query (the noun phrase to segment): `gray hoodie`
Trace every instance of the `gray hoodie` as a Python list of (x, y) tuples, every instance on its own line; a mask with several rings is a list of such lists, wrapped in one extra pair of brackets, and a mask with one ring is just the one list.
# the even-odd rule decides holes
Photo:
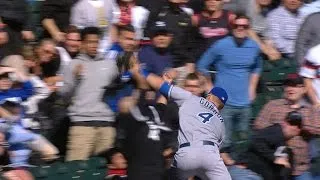
[[(64, 83), (62, 87), (59, 91), (66, 97), (72, 98), (72, 103), (69, 108), (69, 115), (72, 122), (95, 121), (103, 121), (114, 122), (114, 113), (103, 100), (103, 96), (105, 91), (105, 87), (111, 84), (118, 74), (116, 63), (113, 61), (106, 61), (103, 57), (99, 56), (95, 57), (94, 59), (85, 54), (79, 54), (75, 59), (71, 61), (69, 65), (65, 70), (63, 78), (64, 78)], [(73, 69), (79, 64), (83, 64), (83, 70), (81, 78), (77, 80), (73, 73)]]

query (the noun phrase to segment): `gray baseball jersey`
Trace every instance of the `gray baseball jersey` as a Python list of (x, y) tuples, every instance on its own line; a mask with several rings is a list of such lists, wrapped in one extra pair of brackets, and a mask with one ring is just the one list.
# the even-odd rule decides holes
[(215, 142), (219, 147), (225, 135), (225, 127), (223, 119), (215, 105), (204, 98), (196, 96), (189, 92), (181, 88), (171, 85), (164, 83), (160, 89), (160, 92), (167, 97), (174, 100), (178, 104), (179, 108), (179, 118), (180, 128), (178, 138), (180, 144), (188, 142), (197, 142), (205, 140)]

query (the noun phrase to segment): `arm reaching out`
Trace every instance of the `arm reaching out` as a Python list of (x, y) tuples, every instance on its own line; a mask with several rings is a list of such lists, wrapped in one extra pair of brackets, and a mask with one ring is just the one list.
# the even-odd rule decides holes
[[(142, 72), (143, 76), (147, 79), (146, 80), (151, 87), (156, 90), (159, 90), (160, 93), (168, 99), (169, 98), (173, 99), (176, 103), (180, 106), (193, 95), (189, 92), (181, 88), (175, 86), (169, 83), (160, 77), (156, 75), (147, 73), (146, 72)], [(165, 76), (163, 76), (167, 79), (169, 77)]]
[(134, 76), (140, 76), (148, 83), (150, 87), (158, 91), (164, 96), (168, 99), (168, 98), (172, 98), (179, 106), (186, 100), (190, 98), (191, 95), (193, 94), (183, 89), (174, 86), (167, 82), (173, 81), (172, 80), (172, 73), (168, 73), (163, 76), (163, 78), (156, 75), (148, 72), (148, 71), (141, 69), (139, 63), (134, 63), (133, 61), (130, 66), (130, 71), (133, 75)]

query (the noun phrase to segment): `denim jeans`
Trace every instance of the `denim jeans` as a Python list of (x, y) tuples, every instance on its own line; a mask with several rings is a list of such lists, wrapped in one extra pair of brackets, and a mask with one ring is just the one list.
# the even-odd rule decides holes
[(232, 139), (234, 133), (239, 133), (240, 137), (236, 139), (238, 139), (238, 141), (245, 140), (247, 140), (248, 136), (250, 119), (251, 115), (251, 107), (238, 107), (227, 105), (226, 105), (221, 112), (222, 117), (223, 117), (226, 129), (225, 132), (226, 130), (225, 138), (223, 142), (223, 148), (231, 147), (233, 142)]
[(311, 158), (313, 158), (320, 157), (320, 138), (318, 137), (316, 138), (311, 139), (309, 143), (310, 147), (310, 152)]
[(231, 166), (227, 168), (229, 169), (228, 170), (232, 178), (232, 180), (262, 180), (262, 179), (259, 175), (252, 171), (248, 169), (245, 169), (239, 168), (236, 166)]
[(304, 172), (304, 173), (298, 176), (293, 176), (292, 180), (314, 180), (314, 178), (313, 178), (311, 173), (309, 172)]
[(313, 180), (320, 180), (320, 176), (315, 176), (314, 175)]
[(315, 180), (320, 180), (320, 138), (318, 137), (314, 137), (316, 138), (311, 139), (309, 143), (309, 147), (311, 159), (312, 159), (311, 164), (312, 162), (310, 171), (314, 177)]

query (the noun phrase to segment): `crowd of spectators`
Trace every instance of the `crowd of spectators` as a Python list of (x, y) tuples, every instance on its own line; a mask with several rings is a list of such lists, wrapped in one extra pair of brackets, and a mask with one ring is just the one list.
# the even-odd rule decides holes
[[(171, 166), (174, 154), (178, 147), (177, 136), (179, 126), (178, 105), (151, 89), (145, 81), (131, 71), (136, 63), (149, 72), (167, 79), (197, 96), (205, 96), (213, 86), (223, 87), (228, 92), (229, 100), (221, 112), (226, 128), (226, 136), (219, 153), (234, 180), (256, 179), (320, 180), (320, 4), (320, 0), (42, 0), (0, 0), (0, 160), (3, 178), (12, 179), (34, 179), (28, 169), (34, 165), (39, 165), (59, 160), (68, 161), (85, 160), (93, 156), (106, 157), (108, 164), (107, 179), (178, 179), (176, 172)], [(257, 116), (253, 115), (253, 105), (258, 99), (258, 92), (265, 90), (264, 71), (266, 64), (280, 64), (284, 63), (295, 71), (287, 74), (280, 85), (283, 89), (282, 98), (267, 101)], [(36, 3), (40, 4), (38, 18), (32, 19), (35, 15), (31, 8)]]

